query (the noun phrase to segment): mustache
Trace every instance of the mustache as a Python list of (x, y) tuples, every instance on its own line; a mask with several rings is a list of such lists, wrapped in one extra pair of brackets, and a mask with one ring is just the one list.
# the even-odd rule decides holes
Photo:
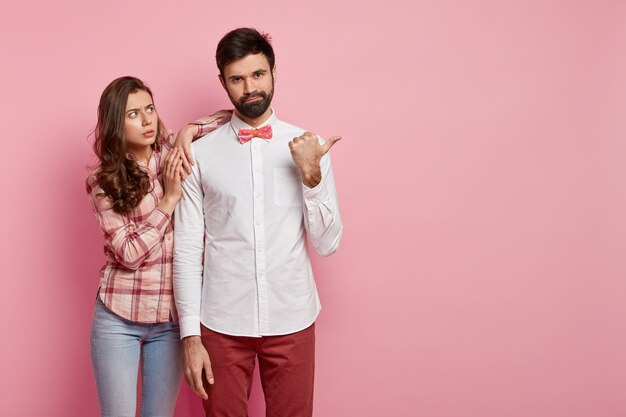
[(255, 97), (260, 97), (264, 99), (267, 99), (267, 94), (263, 92), (254, 92), (252, 93), (246, 94), (241, 97), (239, 101), (241, 103), (242, 103), (246, 100)]

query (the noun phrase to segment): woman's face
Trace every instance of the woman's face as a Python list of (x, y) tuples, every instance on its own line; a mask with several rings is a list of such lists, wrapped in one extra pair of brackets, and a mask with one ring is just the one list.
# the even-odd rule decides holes
[(127, 147), (126, 151), (131, 153), (144, 151), (154, 143), (157, 137), (158, 121), (158, 117), (152, 98), (148, 92), (140, 90), (136, 92), (129, 94), (127, 101), (125, 113), (125, 132)]

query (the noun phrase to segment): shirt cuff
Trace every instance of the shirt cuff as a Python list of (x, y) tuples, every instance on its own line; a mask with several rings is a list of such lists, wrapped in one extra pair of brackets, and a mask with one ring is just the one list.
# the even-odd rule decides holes
[(316, 206), (328, 200), (329, 194), (327, 189), (324, 184), (323, 179), (319, 184), (312, 188), (310, 188), (304, 184), (302, 184), (303, 193), (305, 202), (312, 204)]
[(210, 116), (204, 117), (196, 120), (189, 124), (194, 124), (198, 126), (198, 133), (193, 138), (198, 138), (206, 135), (211, 132), (215, 130), (226, 123), (230, 120), (232, 115), (232, 111), (221, 110)]
[(199, 316), (195, 315), (180, 317), (179, 323), (180, 329), (180, 338), (182, 339), (189, 336), (197, 336), (201, 335), (200, 320)]
[(198, 122), (193, 122), (189, 124), (194, 124), (198, 126), (198, 132), (194, 137), (194, 138), (198, 138), (202, 137), (206, 135), (212, 131), (211, 126), (211, 125)]

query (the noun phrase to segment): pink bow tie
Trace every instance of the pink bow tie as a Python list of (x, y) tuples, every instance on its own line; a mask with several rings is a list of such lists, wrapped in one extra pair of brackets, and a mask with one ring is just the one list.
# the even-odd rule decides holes
[(272, 139), (272, 129), (271, 125), (266, 125), (258, 129), (245, 129), (243, 128), (239, 129), (238, 136), (240, 143), (245, 143), (249, 141), (254, 137), (258, 137), (264, 139)]

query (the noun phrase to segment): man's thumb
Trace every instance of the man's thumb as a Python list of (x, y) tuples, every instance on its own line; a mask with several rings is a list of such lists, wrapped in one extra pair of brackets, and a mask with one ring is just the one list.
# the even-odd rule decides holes
[(322, 148), (324, 152), (325, 155), (335, 143), (342, 139), (342, 137), (340, 136), (334, 136), (332, 137), (322, 145)]

